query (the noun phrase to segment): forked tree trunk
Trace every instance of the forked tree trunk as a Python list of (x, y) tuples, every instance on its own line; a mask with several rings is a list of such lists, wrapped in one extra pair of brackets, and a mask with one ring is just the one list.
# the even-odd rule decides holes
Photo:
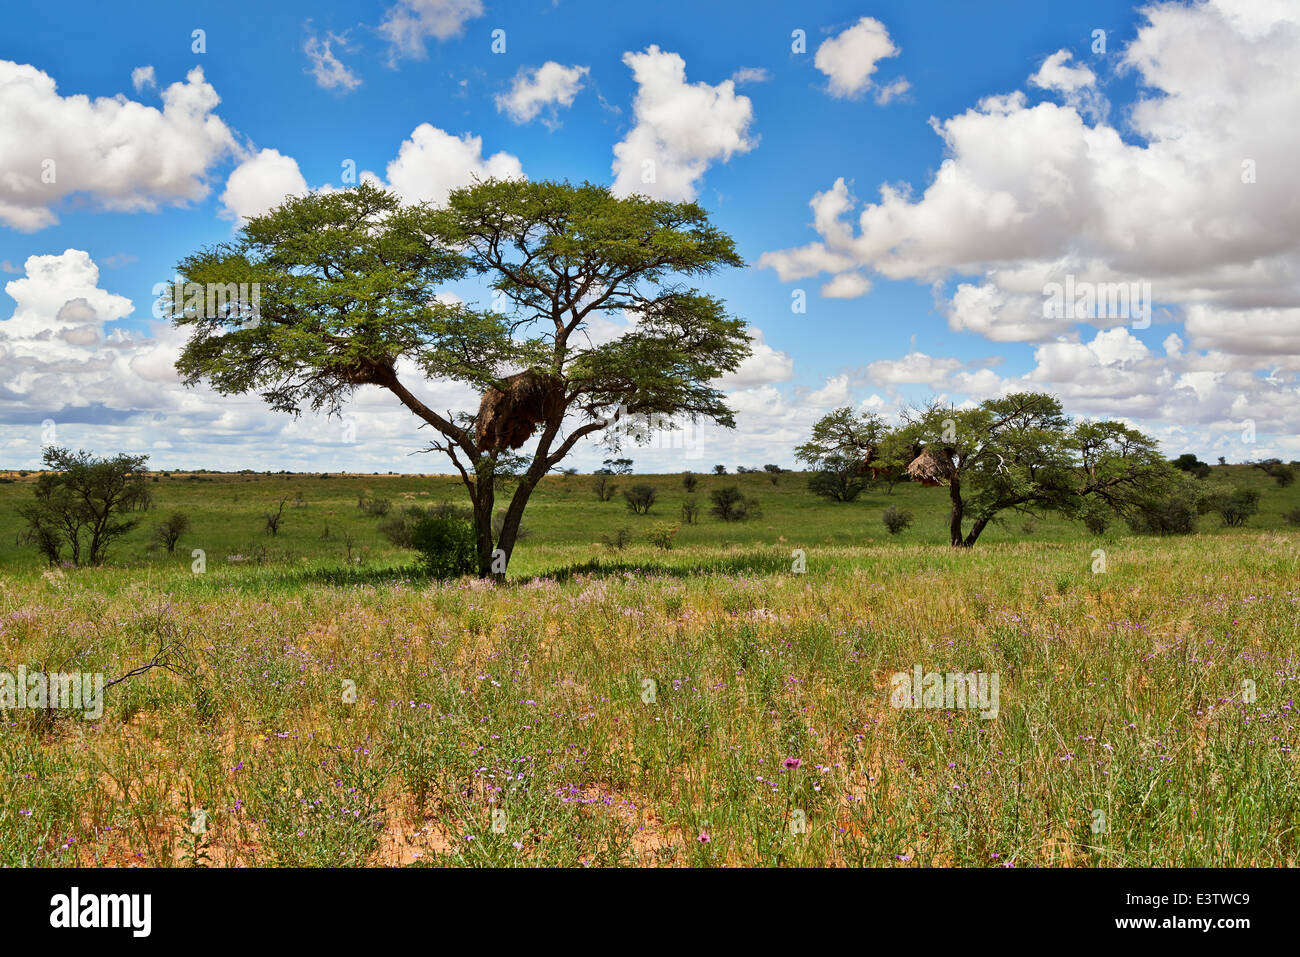
[(963, 537), (962, 529), (964, 510), (964, 504), (961, 497), (960, 488), (960, 479), (955, 474), (951, 479), (949, 484), (952, 506), (950, 516), (950, 545), (955, 548), (966, 547), (966, 543)]

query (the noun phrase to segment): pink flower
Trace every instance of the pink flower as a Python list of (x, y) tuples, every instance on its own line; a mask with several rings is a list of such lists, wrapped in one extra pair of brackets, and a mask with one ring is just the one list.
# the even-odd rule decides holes
[(798, 769), (801, 765), (801, 759), (794, 757), (787, 757), (783, 763), (783, 767), (788, 770)]

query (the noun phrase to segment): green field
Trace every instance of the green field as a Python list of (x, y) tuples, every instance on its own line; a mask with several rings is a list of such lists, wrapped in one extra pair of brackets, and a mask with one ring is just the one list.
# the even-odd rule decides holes
[[(31, 494), (30, 477), (0, 484), (0, 669), (125, 673), (167, 644), (185, 674), (154, 670), (109, 689), (100, 720), (27, 709), (6, 710), (0, 744), (0, 865), (228, 865), (1012, 865), (1165, 866), (1295, 865), (1300, 857), (1295, 696), (1300, 669), (1300, 537), (1280, 517), (1300, 505), (1300, 487), (1280, 488), (1257, 469), (1216, 467), (1207, 481), (1259, 486), (1262, 510), (1241, 530), (1203, 517), (1200, 535), (1162, 539), (1132, 536), (1121, 526), (1099, 537), (1049, 516), (993, 525), (972, 551), (946, 546), (946, 490), (906, 484), (841, 505), (812, 498), (801, 475), (699, 476), (700, 524), (682, 526), (669, 552), (645, 542), (652, 525), (679, 520), (681, 476), (620, 477), (657, 486), (662, 497), (648, 516), (629, 515), (620, 498), (597, 502), (588, 476), (552, 476), (533, 497), (506, 584), (422, 581), (356, 506), (362, 492), (404, 505), (459, 501), (457, 481), (441, 476), (159, 475), (152, 512), (100, 569), (47, 569), (19, 539), (14, 506)], [(890, 707), (891, 674), (923, 671), (997, 674), (1001, 691), (996, 718), (968, 709)], [(761, 501), (762, 517), (729, 525), (707, 515), (709, 490), (736, 483)], [(149, 548), (148, 526), (173, 509), (194, 521), (173, 557)], [(888, 503), (913, 509), (916, 525), (891, 537), (879, 521)], [(289, 496), (281, 533), (268, 537), (260, 516)], [(599, 541), (627, 525), (634, 543), (618, 552)], [(189, 825), (201, 808), (209, 829), (196, 839)], [(206, 552), (205, 573), (191, 571), (193, 548)], [(1096, 549), (1105, 551), (1106, 572), (1093, 574)]]

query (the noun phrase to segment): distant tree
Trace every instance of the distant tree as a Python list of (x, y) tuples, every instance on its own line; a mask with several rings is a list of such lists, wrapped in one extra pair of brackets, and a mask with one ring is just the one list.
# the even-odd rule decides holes
[(694, 498), (688, 498), (682, 502), (680, 509), (682, 520), (688, 525), (698, 523), (699, 506)]
[(268, 535), (276, 536), (282, 523), (283, 512), (288, 500), (287, 496), (282, 497), (275, 512), (268, 512), (264, 514), (265, 524), (265, 530)]
[(186, 514), (176, 510), (170, 514), (162, 521), (154, 526), (153, 539), (157, 545), (166, 549), (169, 554), (174, 554), (176, 546), (181, 538), (190, 528), (190, 520)]
[(1218, 466), (1227, 466), (1226, 458), (1223, 456), (1218, 456)]
[(909, 413), (898, 433), (902, 445), (919, 444), (923, 449), (918, 471), (949, 488), (951, 507), (949, 520), (950, 542), (953, 547), (972, 547), (988, 524), (1006, 510), (1026, 512), (1052, 510), (1075, 520), (1104, 509), (1129, 519), (1168, 497), (1178, 474), (1159, 454), (1155, 440), (1121, 423), (1108, 421), (1070, 423), (1056, 398), (1042, 393), (1019, 393), (984, 401), (974, 408), (956, 409), (935, 404)]
[(610, 478), (610, 473), (604, 472), (598, 472), (594, 475), (593, 482), (593, 489), (599, 501), (605, 502), (610, 500), (617, 488), (617, 483), (612, 482)]
[(723, 464), (718, 464), (713, 467), (713, 473), (717, 475), (722, 475), (727, 474), (727, 467)]
[(1179, 470), (1193, 475), (1197, 478), (1206, 478), (1210, 472), (1210, 466), (1199, 460), (1193, 453), (1184, 453), (1173, 460), (1171, 464)]
[(808, 490), (831, 501), (845, 503), (854, 501), (868, 485), (868, 479), (860, 473), (860, 461), (841, 455), (827, 455), (818, 459), (818, 467), (808, 478)]
[(1286, 488), (1295, 482), (1295, 474), (1293, 468), (1286, 464), (1282, 463), (1280, 459), (1272, 458), (1253, 463), (1253, 467), (1263, 470), (1265, 474), (1275, 479), (1278, 485)]
[(629, 510), (636, 514), (647, 514), (657, 498), (657, 491), (655, 487), (647, 484), (638, 484), (623, 492), (623, 495)]
[(689, 493), (693, 493), (696, 489), (698, 482), (698, 477), (692, 472), (688, 471), (683, 474), (682, 482), (684, 489)]
[(1212, 512), (1218, 515), (1226, 527), (1239, 527), (1245, 525), (1251, 516), (1258, 512), (1261, 494), (1258, 489), (1229, 487), (1217, 488), (1202, 499), (1198, 510), (1203, 514)]
[(709, 493), (713, 504), (710, 510), (711, 514), (725, 522), (735, 522), (760, 516), (761, 512), (757, 500), (745, 496), (737, 486), (728, 486)]
[(765, 464), (762, 469), (768, 474), (771, 484), (777, 485), (781, 474), (785, 471), (781, 466), (774, 464)]
[(109, 458), (99, 458), (84, 450), (74, 453), (66, 449), (49, 447), (42, 452), (45, 470), (37, 479), (34, 490), (35, 502), (18, 507), (19, 514), (28, 524), (28, 537), (50, 562), (59, 562), (66, 547), (75, 566), (103, 564), (111, 545), (136, 527), (140, 520), (123, 518), (126, 513), (147, 510), (152, 503), (144, 469), (148, 456), (120, 454)]
[[(855, 413), (850, 407), (843, 407), (828, 414), (814, 424), (810, 439), (795, 450), (796, 458), (807, 464), (816, 472), (832, 473), (833, 477), (824, 475), (817, 483), (826, 492), (849, 485), (848, 472), (856, 473), (863, 489), (869, 480), (885, 481), (891, 494), (895, 485), (906, 477), (906, 467), (917, 452), (903, 434), (891, 429), (878, 414), (870, 412)], [(835, 500), (852, 500), (860, 491), (848, 491), (852, 498)]]
[(633, 468), (633, 460), (628, 458), (612, 458), (603, 460), (602, 467), (597, 473), (613, 475), (628, 475), (632, 474)]

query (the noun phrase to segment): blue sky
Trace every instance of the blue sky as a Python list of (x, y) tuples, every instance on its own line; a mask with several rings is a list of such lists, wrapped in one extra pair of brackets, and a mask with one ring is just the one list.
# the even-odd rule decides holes
[[(759, 354), (727, 384), (739, 414), (737, 431), (692, 430), (689, 447), (708, 463), (793, 465), (792, 450), (817, 416), (840, 404), (894, 413), (905, 403), (938, 394), (961, 404), (1025, 386), (1056, 392), (1076, 414), (1125, 418), (1160, 436), (1170, 454), (1300, 458), (1295, 432), (1300, 212), (1288, 182), (1296, 144), (1297, 14), (1294, 3), (937, 3), (493, 3), (488, 0), (388, 0), (366, 3), (68, 4), (52, 29), (50, 9), (27, 5), (9, 11), (0, 49), (0, 223), (0, 288), (0, 328), (0, 465), (34, 466), (52, 421), (60, 444), (149, 452), (158, 467), (442, 470), (409, 452), (422, 445), (413, 421), (385, 396), (359, 394), (350, 432), (336, 423), (271, 414), (256, 400), (182, 389), (166, 371), (179, 339), (151, 317), (152, 289), (187, 252), (231, 238), (239, 212), (260, 212), (264, 195), (342, 185), (345, 162), (411, 194), (495, 162), (530, 177), (615, 183), (615, 145), (652, 142), (662, 167), (689, 162), (698, 174), (649, 186), (669, 198), (699, 198), (750, 264), (709, 284), (762, 335)], [(1103, 316), (1043, 321), (1043, 288), (1068, 274), (1081, 282), (1149, 282), (1154, 302), (1150, 325)], [(524, 120), (504, 99), (546, 63), (577, 78), (572, 91)], [(672, 447), (629, 451), (640, 469), (683, 467)], [(671, 117), (707, 101), (697, 128)], [(571, 463), (587, 469), (606, 453), (590, 445)], [(42, 162), (56, 159), (54, 188), (40, 181)], [(813, 199), (835, 212), (814, 228)], [(805, 292), (806, 313), (791, 312), (792, 291)], [(684, 82), (671, 78), (674, 54), (684, 64)], [(194, 52), (193, 30), (204, 30), (205, 53)], [(406, 143), (411, 162), (393, 170)]]

